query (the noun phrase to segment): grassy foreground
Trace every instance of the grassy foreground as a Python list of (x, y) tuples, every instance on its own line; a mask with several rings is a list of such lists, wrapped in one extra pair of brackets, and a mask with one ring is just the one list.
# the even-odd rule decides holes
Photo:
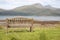
[(0, 28), (0, 40), (60, 40), (60, 28), (58, 27), (56, 28), (35, 28), (34, 27), (33, 32), (26, 31), (29, 29), (25, 30), (27, 29), (9, 29), (8, 33), (6, 33), (6, 29), (4, 29)]

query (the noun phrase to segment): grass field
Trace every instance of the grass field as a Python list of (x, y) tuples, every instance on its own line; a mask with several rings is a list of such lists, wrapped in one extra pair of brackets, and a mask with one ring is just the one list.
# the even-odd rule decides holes
[(30, 29), (24, 29), (26, 28), (20, 29), (12, 29), (12, 28), (8, 30), (8, 34), (6, 31), (6, 29), (4, 29), (0, 28), (0, 40), (60, 40), (60, 27), (52, 28), (42, 28), (38, 27), (40, 28), (35, 28), (34, 27), (33, 32), (29, 32), (28, 30)]

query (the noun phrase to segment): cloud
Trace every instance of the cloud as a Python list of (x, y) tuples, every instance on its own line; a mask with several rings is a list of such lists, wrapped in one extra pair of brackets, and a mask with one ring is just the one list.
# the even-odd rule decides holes
[(28, 5), (36, 3), (41, 3), (43, 5), (48, 5), (48, 4), (53, 6), (56, 7), (60, 7), (59, 2), (60, 4), (60, 0), (0, 0), (0, 8), (9, 9), (11, 9), (19, 6)]

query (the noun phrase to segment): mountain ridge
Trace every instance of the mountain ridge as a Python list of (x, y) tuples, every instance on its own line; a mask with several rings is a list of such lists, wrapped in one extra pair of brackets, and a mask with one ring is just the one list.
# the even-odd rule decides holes
[(42, 5), (38, 3), (31, 5), (27, 5), (15, 8), (16, 9), (9, 10), (5, 10), (1, 12), (0, 10), (0, 15), (14, 15), (27, 16), (60, 16), (60, 9), (56, 8), (53, 7), (49, 5), (45, 6)]

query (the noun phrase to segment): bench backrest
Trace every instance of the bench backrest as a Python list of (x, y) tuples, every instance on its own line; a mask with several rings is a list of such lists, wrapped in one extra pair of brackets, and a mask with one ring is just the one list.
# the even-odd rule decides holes
[(13, 28), (20, 27), (29, 27), (33, 25), (33, 19), (26, 18), (20, 17), (16, 18), (12, 18), (8, 19), (9, 18), (6, 19), (7, 25), (7, 27), (13, 27), (11, 28), (15, 27)]

